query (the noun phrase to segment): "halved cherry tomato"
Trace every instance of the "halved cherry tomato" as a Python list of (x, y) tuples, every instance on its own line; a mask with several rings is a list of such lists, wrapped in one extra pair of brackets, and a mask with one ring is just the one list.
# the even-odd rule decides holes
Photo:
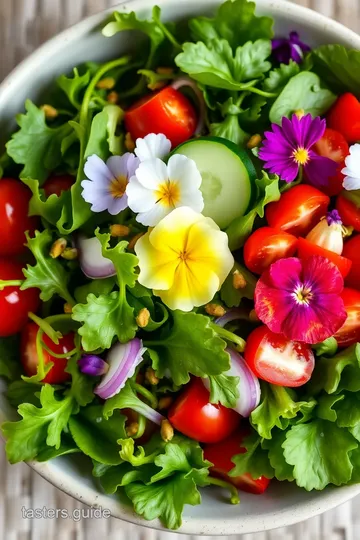
[(291, 257), (295, 254), (297, 247), (297, 238), (283, 231), (274, 229), (270, 227), (262, 227), (254, 232), (248, 239), (244, 246), (244, 260), (247, 267), (250, 271), (257, 274), (261, 274), (272, 264), (282, 258)]
[(266, 208), (266, 218), (269, 226), (276, 229), (280, 229), (296, 236), (306, 235), (318, 222), (325, 215), (330, 202), (330, 198), (319, 190), (311, 186), (305, 184), (301, 184), (282, 194), (279, 201), (268, 204)]
[(341, 171), (345, 166), (345, 159), (349, 154), (349, 146), (343, 135), (339, 132), (333, 129), (327, 128), (323, 136), (313, 147), (316, 153), (321, 156), (329, 158), (338, 163), (338, 169), (336, 175), (329, 179), (329, 185), (322, 188), (323, 192), (330, 196), (338, 195), (342, 191), (344, 176)]
[[(5, 286), (0, 292), (0, 337), (5, 337), (20, 332), (28, 320), (28, 312), (36, 312), (40, 304), (39, 293), (38, 289), (33, 288), (22, 291), (19, 286)], [(23, 280), (24, 276), (22, 270), (23, 264), (19, 262), (0, 258), (0, 280)]]
[(169, 410), (168, 418), (175, 429), (187, 436), (197, 441), (207, 443), (214, 443), (223, 440), (236, 430), (240, 423), (241, 417), (236, 412), (221, 405), (214, 405), (209, 402), (210, 395), (200, 378), (193, 378), (183, 391)]
[(298, 244), (298, 257), (303, 260), (305, 260), (314, 255), (318, 255), (326, 258), (336, 265), (344, 278), (348, 275), (351, 269), (352, 265), (352, 261), (343, 256), (312, 243), (305, 239), (299, 237)]
[(336, 203), (336, 208), (340, 215), (342, 221), (345, 226), (352, 226), (356, 231), (360, 232), (360, 208), (351, 200), (347, 198), (346, 192), (342, 192), (337, 198)]
[(134, 141), (138, 138), (142, 138), (151, 133), (163, 133), (171, 141), (173, 148), (189, 139), (194, 135), (197, 123), (197, 114), (191, 102), (180, 92), (169, 86), (158, 92), (152, 94), (141, 99), (126, 111), (124, 120), (127, 131), (129, 131)]
[(247, 430), (240, 430), (224, 440), (214, 444), (209, 444), (204, 446), (204, 457), (214, 465), (210, 469), (212, 476), (223, 478), (241, 490), (249, 493), (258, 494), (262, 494), (268, 487), (270, 480), (263, 476), (256, 480), (248, 473), (235, 477), (227, 475), (235, 466), (231, 460), (233, 456), (242, 453), (246, 453), (246, 449), (241, 446), (244, 438), (248, 435)]
[[(37, 373), (38, 357), (36, 347), (36, 339), (39, 328), (38, 325), (32, 322), (29, 322), (24, 328), (21, 335), (21, 362), (27, 376), (32, 376)], [(66, 367), (68, 362), (68, 358), (56, 358), (44, 349), (43, 350), (44, 359), (45, 365), (52, 361), (54, 364), (42, 382), (53, 384), (60, 384), (70, 380), (71, 375), (65, 372)], [(72, 332), (65, 335), (60, 339), (57, 345), (44, 333), (42, 339), (46, 346), (52, 351), (57, 354), (64, 354), (71, 351), (75, 348), (74, 338), (75, 334)]]
[(354, 143), (360, 141), (360, 103), (354, 95), (350, 93), (345, 93), (339, 97), (330, 111), (327, 116), (327, 126), (341, 133), (345, 138), (348, 143)]
[(334, 336), (338, 343), (339, 347), (347, 347), (360, 341), (360, 292), (354, 289), (348, 288), (344, 288), (341, 296), (344, 302), (344, 306), (347, 313), (347, 318), (344, 324)]
[(11, 178), (3, 178), (0, 182), (0, 256), (10, 256), (22, 254), (26, 251), (25, 245), (26, 241), (25, 232), (28, 231), (31, 237), (38, 226), (40, 220), (36, 217), (28, 217), (29, 203), (31, 196), (31, 191), (23, 184), (19, 181)]
[(53, 194), (57, 195), (59, 197), (63, 191), (67, 191), (71, 188), (75, 181), (74, 177), (70, 175), (53, 175), (48, 178), (44, 184), (43, 187), (46, 197), (48, 197)]
[(315, 364), (314, 356), (310, 345), (300, 342), (291, 341), (281, 335), (273, 333), (264, 325), (255, 329), (247, 339), (244, 357), (250, 368), (257, 377), (275, 385), (291, 387), (296, 387), (301, 386), (308, 382), (312, 374)]
[(347, 286), (357, 289), (360, 289), (360, 235), (357, 235), (349, 239), (344, 245), (343, 256), (347, 258), (352, 261), (352, 266), (350, 271), (347, 277), (345, 282)]

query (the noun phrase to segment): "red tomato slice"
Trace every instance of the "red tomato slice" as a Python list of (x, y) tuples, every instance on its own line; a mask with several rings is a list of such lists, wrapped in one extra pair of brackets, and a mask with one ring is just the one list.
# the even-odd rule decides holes
[[(37, 373), (38, 357), (36, 347), (36, 339), (39, 328), (34, 322), (29, 322), (24, 328), (21, 335), (21, 362), (27, 376), (32, 376)], [(55, 363), (42, 382), (52, 384), (61, 384), (71, 379), (71, 375), (65, 372), (66, 367), (68, 362), (68, 358), (57, 358), (53, 356), (44, 349), (43, 350), (45, 364), (51, 362)], [(75, 345), (74, 339), (75, 335), (72, 331), (71, 333), (65, 335), (59, 340), (59, 344), (56, 345), (47, 335), (43, 334), (43, 341), (50, 350), (57, 354), (64, 354), (74, 349)]]
[(297, 247), (297, 238), (283, 231), (274, 229), (270, 227), (262, 227), (254, 232), (248, 239), (244, 246), (244, 259), (247, 267), (252, 273), (261, 274), (272, 264), (282, 258), (291, 257), (295, 254)]
[(197, 441), (205, 443), (214, 443), (223, 440), (236, 430), (240, 423), (241, 417), (236, 412), (221, 405), (214, 405), (209, 402), (210, 395), (200, 378), (193, 378), (180, 395), (170, 409), (168, 417), (172, 425), (179, 431), (185, 435)]
[(268, 487), (270, 480), (263, 476), (256, 480), (248, 473), (235, 477), (227, 475), (236, 465), (231, 461), (232, 457), (240, 453), (246, 453), (246, 449), (241, 446), (244, 438), (248, 435), (247, 430), (240, 430), (224, 440), (214, 444), (209, 444), (204, 446), (204, 457), (214, 465), (210, 469), (212, 476), (223, 478), (241, 490), (247, 492), (255, 494), (262, 494)]
[(350, 271), (346, 279), (346, 285), (356, 289), (360, 289), (360, 235), (356, 235), (349, 240), (345, 243), (343, 253), (342, 255), (352, 261), (352, 266)]
[(55, 175), (49, 177), (44, 184), (43, 187), (46, 197), (48, 197), (53, 194), (57, 195), (59, 197), (63, 191), (67, 191), (71, 188), (75, 181), (74, 177), (70, 175)]
[(330, 198), (319, 190), (311, 186), (305, 184), (301, 184), (282, 194), (280, 200), (267, 205), (265, 213), (269, 226), (276, 229), (280, 229), (296, 236), (307, 235), (326, 213), (330, 202)]
[(350, 93), (346, 93), (340, 96), (331, 109), (327, 116), (327, 126), (339, 132), (343, 135), (347, 142), (351, 144), (360, 141), (360, 103), (354, 95)]
[(347, 198), (346, 194), (347, 193), (343, 191), (337, 198), (336, 203), (336, 208), (339, 213), (343, 223), (346, 226), (352, 226), (356, 231), (360, 232), (360, 208), (352, 201)]
[(169, 86), (158, 92), (145, 97), (136, 103), (125, 112), (125, 124), (127, 131), (129, 131), (134, 141), (138, 138), (142, 138), (151, 133), (164, 133), (169, 140), (171, 141), (173, 148), (186, 141), (194, 135), (197, 123), (197, 114), (191, 102), (180, 92)]
[(2, 178), (0, 182), (0, 256), (12, 256), (21, 254), (25, 252), (27, 248), (25, 246), (26, 240), (25, 233), (27, 230), (32, 237), (34, 232), (38, 228), (39, 220), (37, 217), (28, 217), (29, 203), (31, 196), (31, 191), (23, 184), (19, 181), (11, 178)]
[(349, 154), (349, 146), (343, 135), (333, 129), (327, 128), (322, 138), (315, 144), (313, 148), (318, 155), (331, 159), (339, 164), (337, 174), (329, 179), (329, 185), (322, 189), (327, 195), (332, 196), (337, 195), (342, 191), (344, 176), (341, 171), (345, 166), (345, 159)]
[(341, 256), (331, 251), (314, 244), (303, 238), (299, 238), (298, 243), (298, 256), (300, 259), (305, 260), (314, 255), (318, 255), (326, 258), (337, 266), (340, 272), (344, 278), (348, 275), (350, 271), (352, 266), (352, 261), (343, 256)]
[(345, 309), (348, 315), (344, 324), (334, 336), (338, 343), (339, 347), (347, 347), (360, 341), (360, 292), (354, 289), (344, 288), (341, 296), (344, 302)]
[[(5, 337), (20, 332), (28, 320), (28, 313), (37, 311), (40, 305), (39, 290), (34, 288), (21, 291), (19, 287), (13, 286), (9, 286), (0, 290), (0, 337)], [(0, 258), (0, 280), (23, 280), (24, 276), (22, 270), (23, 265), (19, 262)]]
[(300, 342), (290, 341), (283, 336), (272, 332), (264, 325), (255, 329), (247, 339), (244, 357), (250, 368), (257, 377), (275, 385), (290, 387), (296, 387), (301, 386), (308, 382), (312, 374), (315, 364), (314, 356), (310, 345)]

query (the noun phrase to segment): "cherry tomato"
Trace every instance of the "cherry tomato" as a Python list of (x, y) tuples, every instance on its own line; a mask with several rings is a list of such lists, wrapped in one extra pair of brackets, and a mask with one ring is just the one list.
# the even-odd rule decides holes
[(171, 142), (173, 147), (175, 147), (189, 139), (194, 135), (197, 123), (197, 114), (191, 102), (180, 92), (169, 86), (159, 92), (146, 96), (136, 103), (125, 112), (125, 124), (127, 131), (129, 131), (134, 141), (138, 138), (142, 138), (151, 133), (164, 133)]
[[(20, 332), (28, 320), (28, 313), (37, 311), (40, 305), (39, 293), (38, 289), (33, 288), (22, 291), (16, 286), (8, 286), (0, 290), (0, 337), (8, 336)], [(19, 262), (0, 258), (0, 280), (23, 280), (24, 276), (22, 270), (23, 265)]]
[[(36, 347), (36, 339), (39, 328), (38, 325), (32, 322), (29, 322), (24, 328), (21, 335), (21, 362), (27, 376), (32, 376), (37, 373), (38, 357)], [(45, 365), (52, 361), (54, 364), (42, 382), (53, 384), (61, 384), (71, 379), (71, 375), (65, 372), (68, 360), (68, 358), (57, 358), (53, 356), (44, 349), (43, 350)], [(45, 334), (43, 334), (42, 340), (50, 350), (57, 354), (64, 354), (73, 350), (75, 346), (74, 340), (75, 334), (72, 332), (65, 335), (60, 339), (57, 345)]]
[(185, 435), (197, 441), (205, 443), (214, 443), (222, 440), (229, 436), (239, 426), (241, 418), (236, 412), (221, 405), (214, 405), (209, 402), (209, 393), (200, 378), (193, 378), (180, 395), (170, 409), (168, 416), (171, 423), (176, 429)]
[(360, 341), (360, 292), (354, 289), (348, 288), (344, 288), (341, 296), (344, 302), (345, 309), (348, 315), (344, 324), (334, 336), (338, 343), (339, 347), (347, 347)]
[(350, 271), (346, 279), (346, 285), (356, 289), (360, 289), (360, 235), (356, 235), (346, 242), (344, 246), (343, 255), (345, 257), (352, 261), (352, 266)]
[(314, 146), (315, 152), (321, 156), (331, 159), (339, 164), (336, 175), (329, 179), (329, 185), (321, 189), (328, 195), (331, 196), (337, 195), (342, 191), (344, 176), (341, 171), (345, 166), (345, 159), (349, 154), (349, 146), (343, 135), (333, 129), (327, 128), (323, 136)]
[(31, 193), (29, 189), (19, 181), (11, 178), (4, 178), (0, 180), (0, 256), (10, 256), (22, 254), (26, 251), (25, 245), (26, 241), (25, 232), (28, 231), (31, 237), (38, 226), (39, 222), (38, 217), (28, 217), (29, 202), (31, 198)]
[(301, 184), (282, 194), (279, 201), (268, 204), (266, 208), (266, 218), (270, 227), (280, 229), (296, 236), (307, 235), (310, 231), (320, 220), (325, 215), (330, 202), (330, 198), (319, 190), (311, 186), (305, 184)]
[(310, 345), (300, 342), (290, 341), (283, 336), (272, 332), (264, 325), (255, 329), (247, 339), (244, 357), (250, 368), (257, 377), (275, 385), (291, 387), (296, 387), (301, 386), (308, 382), (312, 374), (315, 364), (314, 356), (312, 351)]
[(360, 103), (354, 95), (350, 93), (345, 93), (339, 97), (330, 111), (327, 116), (327, 126), (341, 133), (348, 143), (354, 143), (360, 141)]
[(342, 192), (337, 198), (336, 203), (336, 208), (340, 215), (342, 221), (345, 226), (352, 226), (356, 231), (360, 232), (360, 208), (352, 201), (347, 198), (346, 192)]
[(75, 181), (74, 177), (70, 175), (53, 175), (48, 178), (44, 184), (43, 187), (46, 197), (48, 197), (53, 194), (57, 195), (59, 197), (63, 191), (67, 191), (71, 188)]
[(204, 446), (204, 458), (214, 464), (210, 469), (212, 476), (223, 478), (243, 491), (255, 494), (261, 494), (265, 491), (271, 481), (263, 476), (256, 480), (248, 473), (235, 477), (227, 475), (236, 465), (231, 461), (232, 457), (240, 453), (246, 453), (246, 449), (241, 446), (243, 440), (248, 434), (246, 430), (240, 430), (224, 440), (214, 444), (209, 444)]
[(298, 257), (303, 260), (305, 260), (314, 255), (318, 255), (326, 258), (336, 265), (344, 279), (348, 275), (351, 269), (352, 265), (352, 261), (349, 259), (334, 252), (312, 243), (305, 239), (299, 237), (298, 242)]
[(270, 227), (262, 227), (254, 232), (248, 239), (244, 246), (244, 259), (247, 267), (252, 273), (261, 274), (272, 264), (282, 258), (291, 257), (295, 254), (297, 247), (297, 238), (283, 231), (274, 229)]

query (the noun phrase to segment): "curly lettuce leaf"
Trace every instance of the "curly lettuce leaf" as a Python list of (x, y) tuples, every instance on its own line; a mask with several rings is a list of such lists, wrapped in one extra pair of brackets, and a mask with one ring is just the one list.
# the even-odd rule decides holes
[(89, 84), (91, 76), (91, 69), (86, 70), (83, 74), (79, 74), (78, 68), (74, 68), (72, 77), (68, 77), (64, 74), (58, 77), (57, 82), (58, 87), (64, 92), (70, 103), (75, 109), (80, 110), (82, 101), (82, 94)]
[(274, 475), (278, 481), (294, 481), (293, 466), (289, 465), (285, 460), (283, 448), (282, 446), (286, 439), (287, 432), (276, 428), (274, 428), (272, 432), (272, 438), (263, 440), (262, 443), (262, 448), (268, 451), (268, 458), (271, 466), (274, 470)]
[(8, 400), (12, 407), (17, 408), (24, 403), (29, 403), (38, 406), (40, 403), (40, 394), (42, 386), (40, 384), (28, 382), (21, 379), (15, 380), (8, 385), (6, 392), (6, 396)]
[(245, 438), (241, 445), (241, 447), (246, 449), (246, 452), (240, 451), (231, 459), (235, 466), (228, 474), (232, 477), (240, 476), (247, 473), (251, 474), (254, 479), (258, 479), (262, 476), (269, 478), (273, 478), (274, 472), (272, 467), (269, 461), (268, 452), (262, 448), (262, 439), (254, 429), (249, 436)]
[(342, 390), (348, 390), (354, 392), (360, 391), (360, 345), (359, 343), (346, 349), (342, 350), (337, 354), (330, 358), (324, 356), (317, 359), (314, 373), (309, 384), (309, 391), (314, 394), (318, 394), (323, 390), (329, 394), (333, 394)]
[(210, 402), (214, 404), (220, 403), (224, 406), (230, 408), (234, 408), (236, 404), (239, 397), (239, 385), (240, 377), (231, 376), (224, 374), (209, 376), (210, 390)]

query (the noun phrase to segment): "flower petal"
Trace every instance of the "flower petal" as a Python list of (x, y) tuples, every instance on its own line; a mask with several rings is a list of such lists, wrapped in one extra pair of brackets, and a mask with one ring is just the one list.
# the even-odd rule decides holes
[(265, 272), (261, 278), (261, 280), (266, 282), (269, 286), (286, 291), (290, 293), (293, 293), (301, 282), (301, 278), (302, 266), (301, 262), (298, 258), (292, 257), (291, 258), (281, 259), (271, 265), (269, 269)]
[(94, 154), (94, 155), (88, 157), (84, 167), (84, 171), (86, 176), (95, 183), (107, 185), (113, 178), (113, 176), (110, 170), (105, 163), (101, 158)]
[[(303, 144), (304, 148), (309, 149), (323, 136), (326, 128), (326, 123), (325, 119), (321, 119), (320, 117), (315, 117), (313, 120), (310, 113), (302, 118), (303, 124)], [(307, 124), (305, 124), (305, 120), (308, 116)]]
[(357, 178), (349, 176), (347, 176), (344, 178), (343, 185), (344, 189), (348, 191), (357, 190), (359, 190), (360, 188), (360, 179), (359, 177)]
[(173, 210), (171, 208), (166, 206), (159, 203), (156, 203), (151, 209), (145, 212), (139, 212), (137, 216), (136, 215), (136, 220), (143, 225), (146, 226), (154, 227)]
[(268, 283), (260, 279), (256, 285), (255, 294), (255, 311), (260, 320), (269, 327), (271, 331), (278, 333), (282, 333), (282, 326), (283, 322), (291, 311), (295, 303), (289, 294), (279, 289), (276, 289), (268, 285)]
[(133, 176), (140, 163), (140, 162), (132, 153), (126, 153), (122, 156), (112, 156), (108, 159), (106, 164), (110, 170), (114, 178), (117, 178), (123, 176), (126, 178)]
[(157, 199), (155, 191), (145, 188), (138, 180), (136, 176), (132, 176), (126, 188), (126, 193), (128, 197), (128, 203), (129, 207), (133, 212), (137, 213), (142, 212), (146, 212), (150, 210), (155, 206)]
[(208, 219), (188, 207), (182, 207), (174, 210), (161, 221), (151, 232), (151, 243), (155, 249), (162, 250), (166, 250), (170, 252), (175, 252), (179, 255), (181, 251), (185, 250), (189, 230), (193, 224)]
[(296, 341), (301, 341), (312, 344), (321, 342), (334, 334), (332, 333), (329, 334), (327, 329), (319, 318), (317, 314), (310, 305), (303, 304), (295, 306), (283, 321), (281, 328), (281, 331), (288, 339)]
[(309, 151), (310, 160), (304, 167), (305, 174), (307, 179), (310, 184), (316, 187), (326, 187), (329, 183), (329, 179), (336, 174), (338, 166), (336, 162), (326, 157), (319, 156), (314, 151)]
[(120, 198), (112, 198), (112, 199), (108, 207), (108, 211), (110, 214), (115, 216), (128, 207), (128, 198), (126, 194), (125, 194)]
[(165, 163), (159, 159), (153, 159), (153, 160), (142, 162), (140, 164), (136, 171), (135, 175), (139, 182), (146, 188), (152, 190), (158, 190), (159, 186), (164, 183), (168, 180), (168, 172), (167, 167)]
[(303, 282), (306, 287), (310, 287), (313, 292), (317, 294), (323, 293), (326, 294), (336, 294), (340, 295), (342, 293), (344, 286), (344, 280), (340, 272), (336, 266), (326, 258), (321, 256), (315, 255), (317, 256), (312, 256), (302, 262), (303, 272), (302, 271)]
[(97, 213), (98, 212), (106, 211), (111, 203), (113, 199), (107, 189), (89, 180), (84, 180), (80, 183), (83, 189), (82, 194), (83, 199), (87, 202), (92, 205), (91, 208), (92, 211)]
[(192, 190), (199, 189), (202, 182), (202, 178), (200, 173), (195, 162), (191, 159), (185, 156), (180, 154), (175, 155), (171, 156), (168, 162), (168, 178), (171, 180), (177, 180), (181, 184), (182, 188), (189, 190), (192, 189)]
[(152, 133), (147, 135), (142, 139), (140, 138), (136, 140), (136, 147), (134, 151), (137, 156), (141, 162), (151, 160), (156, 158), (163, 159), (170, 153), (171, 149), (171, 143), (169, 139), (163, 134), (156, 134)]
[(150, 238), (151, 233), (147, 233), (136, 242), (135, 248), (135, 252), (139, 260), (139, 265), (140, 271), (138, 281), (143, 285), (151, 289), (161, 289), (165, 290), (170, 288), (173, 284), (176, 269), (179, 263), (178, 255), (172, 251), (161, 251), (154, 249), (151, 243)]

